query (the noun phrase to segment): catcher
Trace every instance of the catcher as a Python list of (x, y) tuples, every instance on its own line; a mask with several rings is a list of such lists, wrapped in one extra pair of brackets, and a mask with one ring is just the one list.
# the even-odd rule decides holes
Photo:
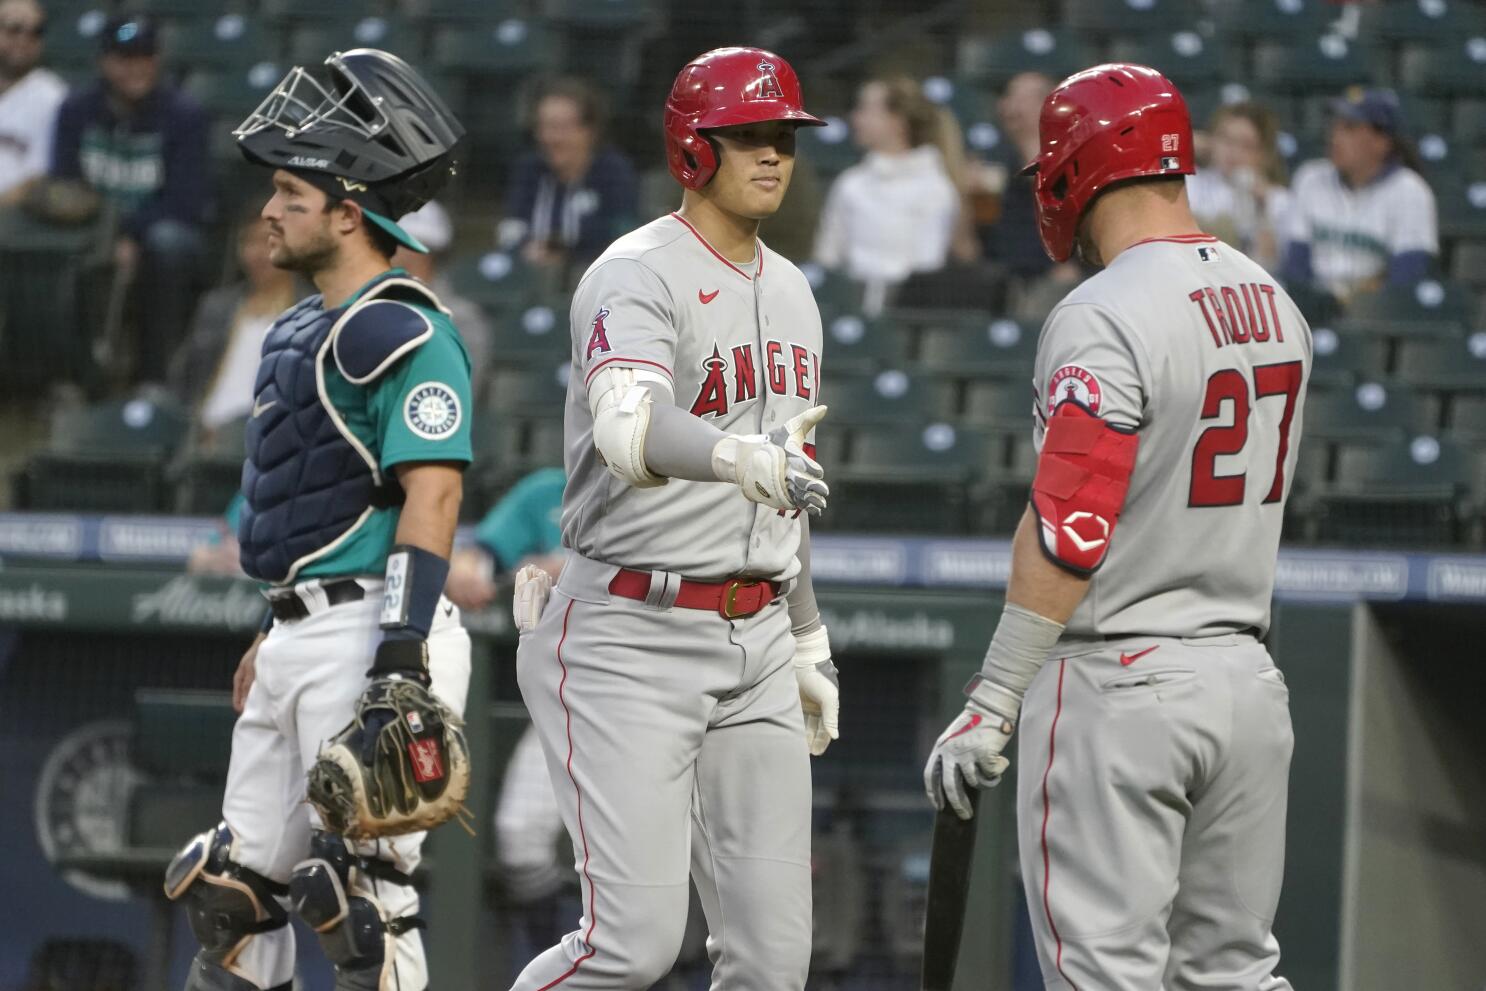
[(312, 928), (335, 966), (337, 991), (421, 991), (429, 984), (413, 884), (423, 833), (460, 810), (470, 771), (459, 718), (468, 688), (470, 643), (454, 606), (442, 598), (469, 447), (470, 364), (460, 337), (431, 289), (388, 263), (398, 246), (424, 250), (395, 220), (430, 200), (453, 171), (453, 150), (464, 130), (418, 74), (394, 55), (363, 49), (331, 56), (318, 74), (296, 67), (234, 133), (247, 159), (273, 169), (273, 194), (263, 209), (273, 264), (306, 275), (320, 291), (282, 314), (265, 336), (248, 427), (238, 536), (243, 570), (266, 584), (271, 611), (233, 679), (236, 722), (221, 823), (190, 841), (166, 870), (165, 893), (184, 902), (200, 945), (186, 991), (289, 989), (296, 973), (290, 909)]

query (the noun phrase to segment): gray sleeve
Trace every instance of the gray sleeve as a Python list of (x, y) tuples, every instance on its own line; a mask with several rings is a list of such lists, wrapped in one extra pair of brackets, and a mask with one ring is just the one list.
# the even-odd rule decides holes
[(799, 637), (812, 632), (823, 625), (814, 591), (811, 570), (810, 536), (808, 517), (804, 513), (800, 517), (801, 534), (799, 546), (796, 555), (801, 567), (794, 584), (787, 596), (786, 601), (793, 635)]
[(645, 436), (644, 455), (647, 467), (656, 474), (667, 477), (696, 481), (719, 481), (712, 467), (712, 453), (717, 444), (727, 435), (721, 430), (675, 405), (667, 392), (651, 382), (652, 399), (649, 425)]

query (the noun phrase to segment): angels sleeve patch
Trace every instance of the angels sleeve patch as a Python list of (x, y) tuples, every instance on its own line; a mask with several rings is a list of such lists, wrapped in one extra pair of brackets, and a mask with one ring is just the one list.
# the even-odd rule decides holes
[(403, 405), (403, 416), (406, 426), (417, 436), (431, 440), (441, 440), (453, 434), (461, 422), (462, 414), (460, 402), (453, 388), (441, 382), (429, 381), (415, 386), (408, 392)]
[(1099, 381), (1091, 372), (1080, 366), (1071, 364), (1060, 367), (1051, 376), (1047, 393), (1047, 414), (1051, 416), (1061, 402), (1072, 400), (1087, 408), (1091, 413), (1098, 414), (1103, 394)]

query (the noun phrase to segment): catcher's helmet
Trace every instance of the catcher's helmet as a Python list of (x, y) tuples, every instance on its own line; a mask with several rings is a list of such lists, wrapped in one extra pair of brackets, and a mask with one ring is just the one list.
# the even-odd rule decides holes
[(331, 54), (318, 75), (302, 67), (293, 68), (253, 113), (233, 132), (245, 157), (256, 164), (291, 170), (331, 195), (358, 201), (367, 217), (414, 250), (426, 250), (394, 222), (432, 199), (455, 170), (454, 148), (466, 131), (443, 101), (414, 69), (397, 56), (371, 48)]
[(1187, 175), (1195, 172), (1191, 123), (1187, 105), (1175, 86), (1159, 72), (1146, 66), (1119, 63), (1096, 66), (1068, 77), (1045, 99), (1040, 116), (1040, 153), (1021, 173), (1035, 176), (1035, 203), (1041, 241), (1052, 260), (1062, 262), (1070, 256), (1080, 215), (1100, 192), (1120, 181), (1143, 176)]
[(747, 47), (731, 47), (712, 50), (695, 58), (679, 72), (665, 105), (664, 124), (669, 172), (686, 188), (699, 189), (711, 179), (719, 165), (715, 151), (702, 132), (709, 128), (782, 120), (805, 126), (825, 126), (825, 122), (804, 111), (800, 83), (792, 67), (783, 58), (762, 49)]

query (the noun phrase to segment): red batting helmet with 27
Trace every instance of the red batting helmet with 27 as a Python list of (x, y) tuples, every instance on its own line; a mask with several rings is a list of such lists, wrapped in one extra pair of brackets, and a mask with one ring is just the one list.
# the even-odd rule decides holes
[(1069, 259), (1081, 214), (1099, 193), (1115, 183), (1137, 177), (1193, 174), (1195, 170), (1191, 122), (1185, 101), (1175, 86), (1157, 70), (1141, 65), (1117, 63), (1096, 66), (1068, 77), (1045, 99), (1040, 116), (1040, 153), (1022, 172), (1035, 177), (1035, 201), (1040, 237), (1049, 257), (1060, 262)]
[(703, 133), (706, 129), (779, 120), (806, 126), (824, 126), (825, 122), (804, 111), (799, 79), (790, 65), (778, 55), (751, 46), (714, 49), (695, 58), (679, 72), (665, 105), (664, 124), (668, 163), (671, 174), (686, 188), (699, 189), (711, 179), (718, 166), (716, 154)]

